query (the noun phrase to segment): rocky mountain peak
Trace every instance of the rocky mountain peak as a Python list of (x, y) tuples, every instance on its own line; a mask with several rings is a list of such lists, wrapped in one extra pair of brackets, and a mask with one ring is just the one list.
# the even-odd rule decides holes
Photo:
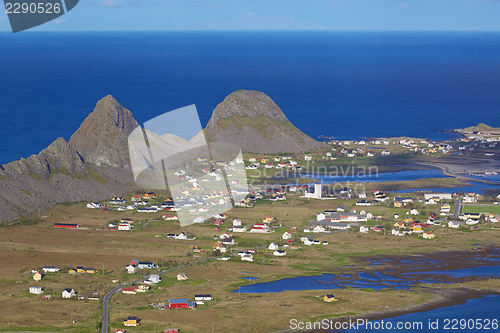
[(227, 96), (215, 109), (205, 131), (206, 136), (208, 140), (214, 142), (219, 141), (236, 143), (244, 152), (263, 153), (279, 153), (284, 152), (297, 153), (326, 147), (326, 145), (311, 138), (302, 132), (290, 123), (283, 112), (270, 97), (259, 91), (239, 90)]
[(137, 122), (130, 111), (124, 108), (110, 95), (108, 95), (97, 102), (95, 109), (84, 121), (76, 132), (71, 137), (69, 143), (83, 158), (85, 162), (95, 165), (105, 165), (115, 167), (122, 167), (129, 168), (130, 164), (127, 139), (129, 135), (135, 127), (139, 126)]
[(222, 119), (226, 119), (234, 116), (238, 116), (256, 118), (259, 116), (266, 116), (281, 122), (287, 121), (287, 119), (282, 111), (272, 99), (263, 92), (241, 89), (230, 94), (216, 107), (207, 126), (208, 135), (213, 135), (217, 123)]

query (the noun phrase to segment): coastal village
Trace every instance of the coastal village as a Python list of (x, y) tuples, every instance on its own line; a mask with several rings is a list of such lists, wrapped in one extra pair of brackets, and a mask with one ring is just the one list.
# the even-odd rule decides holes
[[(411, 306), (455, 302), (453, 295), (499, 289), (499, 279), (480, 276), (458, 278), (437, 276), (435, 270), (472, 269), (496, 261), (500, 215), (500, 195), (498, 176), (499, 134), (485, 125), (467, 129), (454, 140), (438, 141), (406, 137), (316, 141), (296, 129), (276, 106), (271, 113), (272, 100), (263, 93), (241, 90), (230, 95), (215, 109), (211, 131), (226, 131), (229, 123), (250, 121), (243, 114), (230, 115), (250, 98), (267, 102), (248, 111), (297, 140), (291, 143), (257, 125), (252, 141), (261, 142), (261, 151), (281, 145), (280, 152), (255, 152), (243, 135), (234, 139), (245, 153), (228, 160), (211, 160), (207, 155), (162, 171), (180, 187), (178, 194), (151, 182), (149, 186), (136, 186), (123, 157), (97, 164), (126, 146), (127, 134), (113, 122), (102, 122), (110, 113), (128, 121), (130, 129), (137, 125), (130, 112), (122, 108), (111, 96), (103, 98), (72, 139), (71, 145), (59, 138), (47, 152), (2, 167), (0, 181), (5, 186), (20, 186), (8, 199), (17, 203), (9, 214), (22, 211), (22, 207), (34, 206), (33, 214), (3, 222), (0, 240), (5, 268), (0, 284), (0, 297), (8, 323), (0, 324), (0, 329), (40, 327), (53, 332), (238, 332), (245, 326), (248, 332), (277, 331), (290, 326), (290, 319), (312, 320), (384, 313), (407, 313)], [(99, 132), (122, 131), (119, 146), (104, 156), (85, 149), (86, 128), (92, 123), (108, 125)], [(62, 201), (39, 203), (48, 186), (71, 188)], [(40, 158), (57, 167), (35, 169)], [(77, 190), (79, 200), (69, 199)], [(420, 279), (421, 271), (432, 275)], [(32, 170), (27, 175), (16, 170)], [(62, 150), (66, 155), (51, 153)]]
[[(153, 235), (169, 246), (169, 241), (186, 251), (184, 258), (214, 260), (221, 266), (237, 262), (261, 265), (275, 265), (281, 261), (297, 258), (297, 253), (304, 254), (316, 247), (335, 253), (340, 244), (335, 239), (339, 233), (355, 233), (362, 237), (378, 234), (382, 238), (393, 237), (405, 241), (442, 242), (455, 236), (452, 232), (444, 234), (442, 230), (453, 230), (458, 233), (497, 230), (500, 219), (500, 194), (419, 192), (396, 193), (377, 190), (359, 191), (360, 186), (335, 188), (327, 183), (297, 184), (268, 184), (252, 187), (245, 199), (234, 203), (235, 209), (208, 218), (196, 217), (208, 207), (232, 200), (231, 193), (210, 193), (202, 196), (198, 185), (184, 190), (184, 197), (174, 198), (150, 191), (125, 197), (114, 197), (105, 202), (96, 201), (77, 204), (90, 211), (95, 211), (97, 217), (114, 216), (101, 225), (59, 222), (53, 224), (53, 228), (119, 233), (126, 232), (135, 233), (148, 232), (148, 224), (160, 225), (166, 223), (178, 231)], [(121, 299), (129, 301), (140, 294), (147, 296), (162, 295), (157, 301), (143, 303), (143, 307), (159, 310), (200, 309), (217, 303), (217, 294), (170, 292), (168, 286), (177, 283), (181, 285), (202, 279), (179, 271), (165, 279), (163, 263), (156, 256), (135, 258), (122, 262), (122, 267), (112, 273), (108, 270), (85, 266), (59, 267), (50, 262), (39, 262), (40, 266), (31, 270), (33, 284), (27, 290), (45, 302), (59, 298), (101, 302), (107, 289), (79, 291), (79, 284), (67, 283), (58, 290), (43, 287), (43, 282), (48, 278), (55, 282), (63, 275), (88, 276), (123, 276), (109, 281), (120, 286)], [(332, 150), (291, 156), (247, 156), (244, 167), (248, 170), (271, 169), (284, 169), (290, 172), (306, 172), (310, 166), (320, 162), (374, 156), (390, 156), (391, 151), (404, 149), (415, 154), (467, 154), (475, 150), (495, 149), (497, 140), (475, 138), (461, 139), (455, 145), (411, 139), (331, 142)], [(120, 321), (113, 321), (116, 332), (130, 332), (119, 327), (147, 326), (147, 319), (140, 319), (142, 311), (126, 311), (127, 316)], [(298, 220), (288, 217), (293, 211), (293, 204), (311, 206), (312, 201), (328, 209), (308, 210), (307, 217)], [(190, 228), (174, 228), (178, 220), (177, 213), (180, 209), (188, 210), (194, 215)], [(327, 303), (338, 301), (332, 293), (326, 293), (320, 297)], [(137, 282), (129, 283), (127, 276), (146, 276)], [(178, 170), (179, 179), (190, 179), (185, 170)], [(202, 159), (199, 166), (207, 166), (207, 159)], [(482, 175), (494, 175), (493, 171), (485, 170)], [(272, 208), (277, 206), (281, 209), (274, 213)], [(170, 328), (163, 332), (178, 332)], [(209, 176), (203, 181), (211, 181)]]

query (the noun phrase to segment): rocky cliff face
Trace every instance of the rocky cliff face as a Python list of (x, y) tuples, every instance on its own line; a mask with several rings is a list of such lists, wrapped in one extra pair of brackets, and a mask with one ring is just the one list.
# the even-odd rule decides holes
[(23, 174), (32, 175), (44, 179), (48, 179), (51, 173), (68, 173), (79, 177), (83, 177), (87, 175), (87, 170), (81, 157), (63, 138), (59, 138), (37, 155), (32, 155), (26, 159), (22, 158), (21, 160), (12, 162), (6, 165), (4, 169)]
[(94, 110), (84, 121), (80, 127), (71, 137), (69, 143), (82, 157), (85, 162), (93, 165), (130, 168), (130, 163), (128, 147), (128, 136), (138, 125), (131, 112), (123, 107), (110, 95), (109, 95), (98, 101)]
[(263, 93), (257, 91), (239, 90), (226, 97), (224, 101), (217, 106), (205, 130), (207, 140), (232, 142), (240, 146), (243, 152), (264, 153), (297, 153), (326, 147), (326, 145), (311, 138), (303, 133), (289, 122), (282, 111), (270, 97)]

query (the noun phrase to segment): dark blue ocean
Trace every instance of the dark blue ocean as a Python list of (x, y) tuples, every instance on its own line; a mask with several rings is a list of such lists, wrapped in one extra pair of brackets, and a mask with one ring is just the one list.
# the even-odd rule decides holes
[(239, 89), (260, 90), (269, 95), (285, 113), (289, 120), (307, 134), (315, 138), (324, 135), (342, 139), (406, 135), (439, 139), (449, 138), (439, 129), (467, 127), (481, 122), (500, 127), (500, 32), (339, 32), (46, 32), (0, 33), (0, 163), (5, 163), (37, 153), (60, 136), (68, 139), (94, 107), (97, 100), (110, 93), (125, 107), (131, 110), (140, 123), (162, 113), (196, 103), (203, 127), (207, 123), (214, 108), (230, 93)]

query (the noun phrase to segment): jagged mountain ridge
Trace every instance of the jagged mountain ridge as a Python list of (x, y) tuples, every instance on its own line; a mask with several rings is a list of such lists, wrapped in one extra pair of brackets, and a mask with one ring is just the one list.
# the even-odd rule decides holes
[[(108, 95), (96, 103), (96, 107), (83, 122), (68, 142), (60, 137), (38, 154), (0, 166), (0, 221), (14, 219), (45, 208), (57, 203), (90, 200), (100, 200), (117, 195), (122, 195), (136, 188), (132, 173), (128, 145), (128, 136), (139, 125), (130, 111), (122, 107), (112, 96)], [(205, 136), (208, 142), (229, 142), (238, 145), (245, 152), (259, 152), (268, 153), (305, 151), (323, 147), (322, 143), (316, 141), (304, 134), (291, 124), (279, 108), (268, 96), (261, 92), (241, 90), (231, 94), (216, 107), (206, 128), (189, 141), (168, 135), (156, 138), (161, 146), (164, 140), (193, 150), (200, 146)], [(178, 151), (180, 146), (172, 150)]]
[(97, 102), (95, 109), (89, 115), (68, 142), (63, 138), (59, 138), (38, 154), (0, 166), (0, 221), (14, 219), (51, 206), (56, 203), (90, 200), (101, 200), (111, 196), (120, 195), (135, 189), (133, 176), (130, 167), (127, 139), (129, 134), (138, 124), (128, 110), (123, 108), (112, 96), (109, 95)]

